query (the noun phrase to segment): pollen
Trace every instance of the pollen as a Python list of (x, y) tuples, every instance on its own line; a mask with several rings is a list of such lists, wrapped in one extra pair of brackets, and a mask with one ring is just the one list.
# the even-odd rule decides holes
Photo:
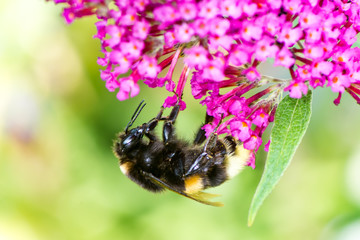
[(127, 57), (123, 56), (123, 58), (121, 58), (125, 61), (123, 62), (128, 62), (129, 61)]
[(70, 19), (74, 19), (75, 17), (75, 15), (72, 11), (70, 14), (69, 12), (69, 17)]
[(262, 9), (264, 5), (261, 3), (257, 3), (257, 5), (258, 9)]

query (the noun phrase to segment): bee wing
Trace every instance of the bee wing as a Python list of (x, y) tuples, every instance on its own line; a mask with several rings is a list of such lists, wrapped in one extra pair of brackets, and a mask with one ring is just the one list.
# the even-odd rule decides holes
[(156, 177), (149, 173), (146, 173), (146, 175), (148, 175), (153, 182), (169, 190), (186, 197), (204, 204), (218, 207), (223, 206), (223, 203), (219, 202), (214, 202), (208, 200), (210, 199), (219, 196), (218, 194), (213, 194), (200, 191), (194, 193), (188, 194), (182, 191), (176, 189), (172, 187), (160, 179)]
[(218, 207), (222, 207), (223, 205), (223, 203), (219, 202), (213, 202), (208, 200), (221, 195), (217, 194), (214, 194), (201, 191), (193, 193), (187, 195), (188, 199), (189, 198), (199, 202), (205, 204)]

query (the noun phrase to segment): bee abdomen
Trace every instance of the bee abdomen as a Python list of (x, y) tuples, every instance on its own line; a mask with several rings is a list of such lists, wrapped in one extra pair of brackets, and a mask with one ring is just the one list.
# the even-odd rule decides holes
[(227, 174), (226, 167), (222, 165), (215, 165), (211, 170), (210, 168), (207, 177), (208, 175), (208, 183), (209, 187), (213, 187), (221, 185), (221, 184), (227, 180)]
[(238, 142), (236, 146), (234, 151), (226, 157), (225, 162), (226, 168), (226, 172), (228, 179), (230, 179), (237, 175), (241, 170), (245, 167), (249, 160), (251, 151), (244, 148), (242, 144)]

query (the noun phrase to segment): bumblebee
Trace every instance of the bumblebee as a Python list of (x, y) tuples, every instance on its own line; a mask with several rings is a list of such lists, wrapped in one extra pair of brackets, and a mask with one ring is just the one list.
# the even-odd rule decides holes
[[(242, 144), (231, 136), (227, 136), (221, 139), (218, 136), (214, 131), (207, 139), (204, 130), (200, 128), (192, 144), (179, 139), (176, 135), (174, 125), (180, 110), (180, 106), (175, 104), (168, 117), (163, 117), (164, 106), (163, 106), (157, 116), (146, 123), (134, 128), (130, 129), (145, 105), (143, 100), (135, 111), (124, 132), (118, 134), (117, 138), (115, 139), (113, 149), (115, 156), (119, 159), (120, 169), (127, 177), (145, 189), (152, 192), (160, 192), (167, 189), (184, 196), (204, 204), (215, 206), (222, 206), (222, 203), (210, 201), (210, 199), (219, 195), (203, 192), (202, 190), (219, 185), (238, 174), (241, 169), (245, 166), (250, 156), (250, 152), (244, 148)], [(156, 135), (154, 131), (160, 121), (164, 121), (161, 141)], [(212, 118), (207, 115), (205, 120), (205, 124), (211, 122)]]

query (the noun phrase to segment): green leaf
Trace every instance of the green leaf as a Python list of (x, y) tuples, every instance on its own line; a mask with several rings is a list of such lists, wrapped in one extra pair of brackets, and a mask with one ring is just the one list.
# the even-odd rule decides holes
[(294, 154), (304, 135), (309, 123), (311, 114), (312, 92), (308, 92), (308, 94), (300, 99), (291, 98), (287, 96), (282, 100), (278, 106), (275, 117), (275, 122), (270, 137), (271, 142), (263, 174), (259, 184), (253, 197), (249, 212), (248, 221), (248, 225), (251, 226), (260, 207), (265, 199), (271, 192), (287, 168)]

